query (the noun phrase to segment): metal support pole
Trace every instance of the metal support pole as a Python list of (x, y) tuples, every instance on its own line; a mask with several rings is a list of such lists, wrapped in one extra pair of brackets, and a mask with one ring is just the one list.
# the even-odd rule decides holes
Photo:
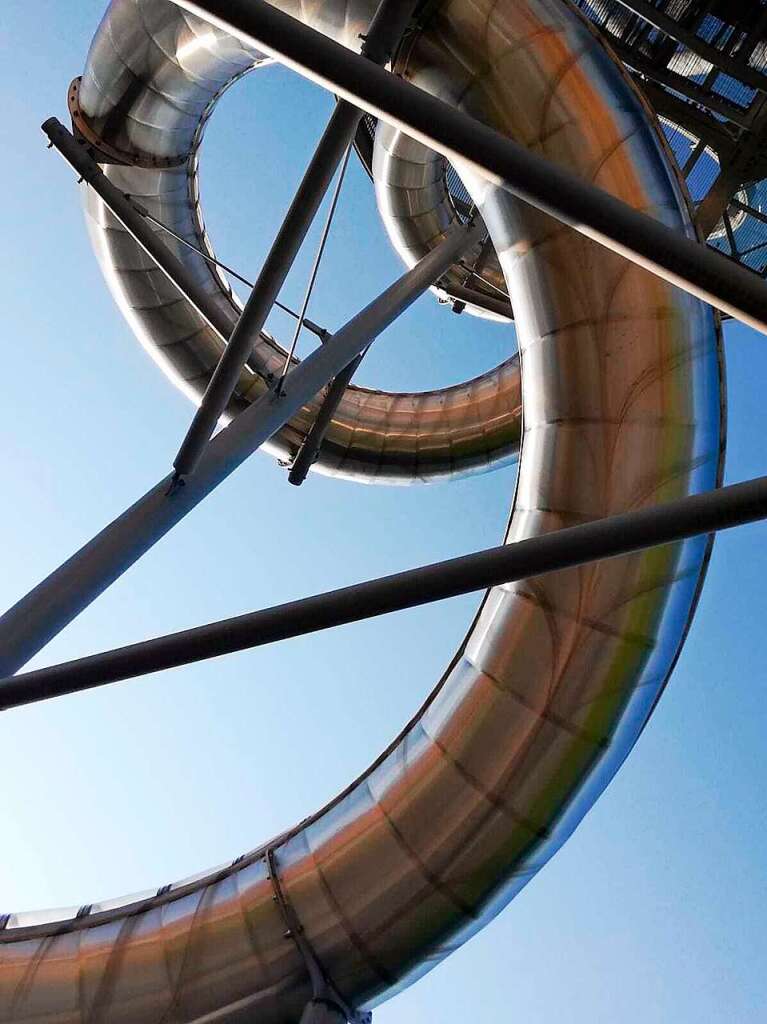
[[(211, 379), (173, 464), (177, 476), (183, 478), (194, 471), (203, 450), (231, 399), (246, 361), (263, 328), (336, 170), (353, 140), (363, 113), (356, 106), (342, 100), (336, 106), (305, 173), (246, 304)], [(387, 60), (393, 46), (398, 44), (415, 7), (415, 0), (382, 0), (362, 48), (362, 59), (366, 62)]]
[(469, 304), (474, 304), (508, 321), (513, 319), (513, 312), (510, 301), (492, 297), (483, 292), (480, 295), (470, 287), (451, 283), (441, 286), (450, 299)]
[(280, 396), (268, 391), (239, 415), (207, 445), (196, 471), (184, 486), (173, 488), (170, 474), (0, 618), (0, 676), (15, 672), (150, 548), (342, 370), (482, 236), (481, 226), (456, 228), (444, 241), (291, 371)]
[(346, 390), (364, 355), (362, 353), (339, 374), (334, 379), (311, 427), (291, 466), (288, 476), (289, 483), (299, 487), (305, 479), (320, 450), (325, 434)]
[[(648, 0), (617, 0), (622, 6), (694, 53), (731, 76), (763, 92), (767, 91), (767, 77), (747, 64), (747, 59), (736, 59), (730, 56), (728, 50), (718, 48), (665, 13)], [(736, 31), (734, 38), (738, 36)]]
[[(209, 294), (197, 282), (184, 265), (162, 241), (158, 233), (148, 226), (152, 223), (186, 247), (191, 249), (207, 262), (217, 266), (252, 289), (254, 285), (231, 268), (201, 250), (157, 219), (134, 198), (121, 192), (104, 174), (100, 166), (92, 156), (86, 143), (79, 142), (56, 118), (50, 118), (41, 125), (50, 142), (84, 181), (94, 190), (108, 209), (165, 274), (168, 279), (226, 343), (232, 330), (229, 323)], [(328, 332), (307, 318), (303, 319), (304, 326), (323, 340)], [(279, 302), (274, 304), (296, 318), (297, 314)]]
[(262, 0), (173, 0), (177, 5), (207, 19), (407, 133), (457, 163), (465, 162), (492, 182), (643, 267), (767, 334), (767, 286), (759, 277), (716, 252), (653, 219), (508, 138), (430, 94), (372, 64)]
[(171, 282), (225, 342), (229, 339), (230, 325), (225, 316), (182, 263), (149, 225), (138, 207), (107, 178), (99, 165), (89, 153), (87, 144), (81, 143), (55, 118), (49, 118), (41, 126), (51, 143), (81, 177), (99, 196), (110, 211), (164, 273)]
[(244, 365), (263, 328), (340, 161), (354, 136), (362, 113), (350, 104), (341, 100), (335, 108), (237, 323), (209, 383), (173, 464), (177, 476), (183, 478), (193, 473), (218, 421), (230, 402)]
[(230, 653), (412, 607), (535, 576), (767, 518), (767, 476), (653, 507), (629, 512), (370, 581), (42, 669), (0, 681), (0, 710)]

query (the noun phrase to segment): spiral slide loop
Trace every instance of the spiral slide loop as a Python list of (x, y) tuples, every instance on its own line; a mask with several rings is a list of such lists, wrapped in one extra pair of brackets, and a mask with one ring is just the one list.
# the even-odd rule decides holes
[[(322, 1014), (367, 1010), (430, 970), (499, 912), (567, 839), (630, 752), (664, 688), (693, 614), (710, 546), (701, 538), (492, 589), (449, 667), (424, 707), (371, 768), (328, 806), (285, 834), (214, 872), (135, 898), (91, 905), (78, 914), (12, 915), (0, 932), (0, 1021), (25, 1023), (296, 1022), (313, 995), (312, 972), (327, 982)], [(513, 453), (519, 430), (520, 385), (524, 419), (517, 487), (508, 534), (509, 542), (714, 487), (720, 477), (723, 421), (719, 326), (708, 307), (458, 167), (490, 234), (515, 312), (522, 372), (513, 360), (466, 386), (405, 398), (350, 388), (332, 427), (321, 470), (366, 479), (404, 480), (468, 471)], [(398, 72), (677, 230), (693, 234), (686, 202), (651, 118), (610, 53), (563, 0), (442, 0), (398, 59)], [(159, 0), (113, 0), (94, 40), (78, 93), (79, 110), (93, 132), (126, 160), (108, 173), (176, 231), (206, 243), (198, 203), (195, 155), (202, 125), (221, 90), (262, 58), (211, 26)], [(141, 340), (190, 393), (199, 391), (219, 353), (212, 337), (96, 201), (86, 209), (95, 247), (115, 297)], [(437, 242), (450, 216), (435, 180), (436, 155), (380, 124), (372, 164), (379, 207), (395, 248), (412, 262)], [(304, 5), (284, 1), (286, 11), (355, 48), (374, 10), (362, 0), (326, 0)], [(263, 373), (279, 369), (280, 348), (264, 335), (237, 404), (248, 402), (263, 386)], [(223, 280), (179, 248), (235, 322), (237, 308)], [(312, 420), (309, 408), (272, 445), (283, 456)]]

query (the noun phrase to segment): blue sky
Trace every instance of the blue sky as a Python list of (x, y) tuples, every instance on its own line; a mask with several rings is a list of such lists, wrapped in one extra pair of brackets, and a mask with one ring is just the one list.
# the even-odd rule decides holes
[[(765, 526), (757, 525), (719, 537), (696, 622), (667, 693), (628, 763), (573, 838), (501, 917), (442, 967), (376, 1013), (380, 1022), (524, 1020), (528, 1022), (749, 1022), (767, 1020), (765, 775)], [(159, 885), (234, 857), (320, 805), (378, 753), (434, 684), (469, 622), (479, 598), (469, 597), (3, 714), (0, 718), (1, 783), (0, 911), (75, 904)], [(3, 272), (0, 281), (5, 320), (1, 401), (4, 501), (0, 502), (0, 531), (5, 539), (0, 604), (8, 606), (166, 472), (193, 410), (140, 349), (112, 303), (89, 248), (72, 173), (45, 145), (38, 124), (53, 113), (64, 119), (66, 87), (80, 70), (103, 4), (6, 1), (0, 36)], [(410, 488), (369, 488), (313, 476), (297, 490), (268, 456), (256, 456), (37, 658), (44, 664), (489, 545), (500, 539), (513, 486), (514, 468), (455, 484)], [(211, 123), (202, 160), (203, 197), (210, 234), (221, 257), (247, 275), (256, 274), (331, 106), (327, 94), (277, 67), (253, 75), (228, 95)], [(511, 331), (454, 316), (426, 297), (376, 344), (359, 375), (362, 383), (412, 388), (448, 383), (500, 360), (514, 343)], [(353, 160), (310, 316), (334, 329), (401, 270), (380, 229), (367, 179)], [(732, 324), (726, 329), (730, 407), (728, 480), (765, 473), (763, 427), (767, 340)], [(311, 240), (283, 293), (297, 304), (313, 249)], [(271, 328), (285, 340), (287, 323), (276, 316)]]

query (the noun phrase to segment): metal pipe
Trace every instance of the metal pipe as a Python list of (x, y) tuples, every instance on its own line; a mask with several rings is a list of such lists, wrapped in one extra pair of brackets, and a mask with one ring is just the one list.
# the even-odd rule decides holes
[(469, 226), (454, 231), (451, 235), (292, 370), (279, 397), (272, 392), (265, 393), (231, 422), (206, 448), (197, 469), (184, 486), (172, 488), (173, 475), (166, 477), (0, 618), (0, 674), (14, 673), (149, 549), (347, 365), (444, 273), (451, 264), (481, 237), (482, 226)]
[(230, 324), (223, 312), (211, 299), (181, 260), (166, 246), (158, 235), (148, 224), (145, 217), (136, 204), (119, 190), (106, 176), (90, 154), (86, 143), (80, 142), (53, 116), (40, 126), (50, 142), (101, 199), (110, 211), (164, 273), (169, 280), (192, 305), (225, 343), (230, 335)]
[(209, 382), (203, 397), (173, 463), (176, 476), (182, 478), (190, 476), (194, 471), (217, 423), (230, 402), (244, 365), (263, 328), (340, 161), (354, 136), (362, 113), (350, 104), (342, 101), (337, 104), (326, 127), (234, 330)]
[(413, 607), (487, 588), (716, 531), (767, 518), (767, 476), (663, 504), (617, 515), (510, 544), (503, 545), (281, 605), (224, 620), (5, 679), (0, 682), (0, 710), (59, 696), (130, 678)]
[(489, 180), (621, 255), (759, 330), (767, 334), (767, 287), (756, 275), (710, 249), (642, 213), (437, 98), (378, 67), (261, 0), (171, 0), (176, 4), (272, 54), (277, 59), (409, 134), (458, 164), (462, 162)]
[(304, 481), (319, 452), (329, 425), (355, 372), (361, 363), (364, 353), (362, 353), (334, 378), (310, 429), (289, 470), (288, 481), (295, 486), (300, 486)]
[(644, 55), (637, 46), (628, 45), (613, 37), (609, 43), (627, 67), (645, 77), (697, 105), (750, 133), (752, 126), (752, 113), (719, 96), (714, 90), (703, 91), (698, 85), (679, 72), (658, 64)]
[[(51, 143), (77, 173), (99, 196), (103, 203), (164, 273), (170, 281), (215, 331), (224, 342), (228, 341), (231, 331), (227, 318), (182, 262), (147, 225), (148, 221), (173, 237), (181, 244), (195, 251), (207, 262), (218, 266), (251, 289), (254, 285), (233, 269), (202, 251), (157, 219), (134, 198), (121, 192), (104, 174), (100, 166), (91, 156), (87, 144), (80, 142), (53, 116), (46, 120), (41, 127)], [(323, 340), (328, 332), (305, 317), (303, 325)], [(298, 314), (275, 300), (276, 305), (295, 318)]]
[[(343, 100), (338, 102), (324, 131), (240, 317), (234, 329), (173, 463), (177, 478), (183, 478), (193, 473), (217, 423), (231, 400), (243, 368), (274, 304), (337, 169), (353, 140), (363, 113), (354, 105)], [(368, 63), (377, 58), (386, 60), (393, 45), (397, 44), (413, 12), (416, 0), (381, 0), (381, 8), (374, 17), (360, 59)]]
[(444, 286), (444, 291), (452, 299), (469, 304), (473, 304), (505, 320), (513, 320), (513, 312), (510, 301), (492, 297), (485, 292), (479, 292), (470, 287), (450, 283)]

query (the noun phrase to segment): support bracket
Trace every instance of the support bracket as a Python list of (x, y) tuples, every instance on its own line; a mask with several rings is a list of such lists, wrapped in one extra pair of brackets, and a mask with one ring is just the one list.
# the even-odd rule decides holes
[(324, 1005), (332, 1013), (335, 1009), (350, 1024), (372, 1024), (372, 1013), (368, 1011), (358, 1011), (350, 1007), (338, 991), (320, 962), (305, 933), (295, 909), (290, 902), (282, 886), (275, 857), (275, 848), (270, 847), (265, 850), (264, 860), (267, 868), (267, 875), (272, 887), (274, 901), (279, 907), (286, 927), (285, 938), (293, 940), (305, 964), (312, 988), (312, 998), (308, 1006)]

